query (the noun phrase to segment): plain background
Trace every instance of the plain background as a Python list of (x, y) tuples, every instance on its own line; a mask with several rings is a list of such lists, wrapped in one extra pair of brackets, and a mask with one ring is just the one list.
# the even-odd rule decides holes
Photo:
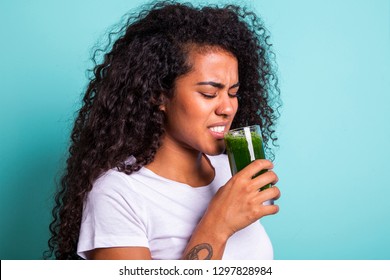
[[(244, 4), (256, 10), (263, 18), (271, 34), (277, 59), (283, 106), (278, 127), (279, 147), (276, 151), (275, 171), (279, 174), (282, 197), (278, 203), (281, 209), (278, 215), (264, 218), (263, 222), (273, 242), (276, 259), (390, 259), (390, 147), (390, 0), (337, 0), (323, 1), (301, 0), (287, 1), (277, 0), (233, 1), (233, 3)], [(53, 192), (65, 160), (70, 128), (87, 82), (86, 70), (90, 67), (91, 50), (113, 24), (118, 23), (123, 14), (145, 2), (125, 0), (72, 0), (64, 1), (42, 0), (0, 0), (0, 178), (0, 259), (41, 259), (47, 243)], [(207, 1), (214, 4), (222, 1)]]

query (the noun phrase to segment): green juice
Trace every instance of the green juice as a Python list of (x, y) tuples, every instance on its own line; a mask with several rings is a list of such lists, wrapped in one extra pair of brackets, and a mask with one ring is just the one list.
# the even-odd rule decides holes
[[(229, 160), (231, 171), (233, 175), (240, 171), (253, 161), (253, 154), (251, 157), (250, 149), (248, 146), (248, 142), (245, 136), (240, 134), (236, 135), (227, 134), (224, 139)], [(261, 136), (255, 132), (251, 132), (250, 135), (253, 148), (254, 159), (265, 159), (265, 155)], [(262, 170), (253, 177), (255, 177), (266, 172), (266, 170)], [(270, 187), (270, 184), (269, 184), (259, 189), (263, 190)]]

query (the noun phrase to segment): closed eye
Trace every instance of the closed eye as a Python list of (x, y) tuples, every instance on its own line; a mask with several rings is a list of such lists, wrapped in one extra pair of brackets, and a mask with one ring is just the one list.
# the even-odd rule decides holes
[(235, 98), (238, 97), (239, 93), (239, 91), (238, 87), (230, 89), (233, 91), (229, 92), (228, 93), (229, 97)]
[(199, 92), (202, 96), (208, 99), (214, 98), (218, 95), (215, 93), (211, 93)]

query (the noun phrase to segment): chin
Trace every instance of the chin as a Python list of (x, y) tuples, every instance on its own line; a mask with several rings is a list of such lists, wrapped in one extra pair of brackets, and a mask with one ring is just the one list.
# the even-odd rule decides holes
[(213, 156), (219, 155), (223, 153), (224, 153), (225, 149), (224, 145), (223, 147), (216, 147), (215, 149), (206, 151), (204, 152), (206, 155)]

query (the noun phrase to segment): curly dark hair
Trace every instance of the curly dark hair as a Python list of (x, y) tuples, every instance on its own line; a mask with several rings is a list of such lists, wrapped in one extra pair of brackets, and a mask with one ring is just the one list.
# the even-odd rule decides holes
[[(69, 259), (80, 259), (76, 252), (84, 201), (94, 182), (103, 172), (115, 167), (128, 175), (153, 161), (157, 150), (161, 144), (161, 137), (164, 133), (164, 114), (159, 108), (165, 98), (172, 98), (175, 80), (192, 69), (186, 60), (190, 47), (215, 47), (226, 50), (234, 55), (238, 60), (240, 85), (238, 101), (239, 106), (232, 128), (252, 124), (261, 124), (266, 150), (273, 156), (270, 144), (274, 145), (277, 139), (274, 127), (279, 114), (280, 98), (273, 53), (269, 41), (269, 34), (258, 15), (235, 5), (195, 7), (191, 4), (178, 3), (171, 1), (160, 1), (143, 6), (141, 12), (129, 15), (125, 25), (119, 32), (112, 32), (110, 38), (117, 36), (113, 44), (109, 45), (101, 63), (96, 63), (73, 128), (66, 169), (62, 177), (52, 213), (53, 219), (50, 225), (51, 237), (48, 242), (49, 248), (44, 254), (44, 258)], [(132, 164), (125, 163), (130, 154), (137, 158), (136, 163)]]

